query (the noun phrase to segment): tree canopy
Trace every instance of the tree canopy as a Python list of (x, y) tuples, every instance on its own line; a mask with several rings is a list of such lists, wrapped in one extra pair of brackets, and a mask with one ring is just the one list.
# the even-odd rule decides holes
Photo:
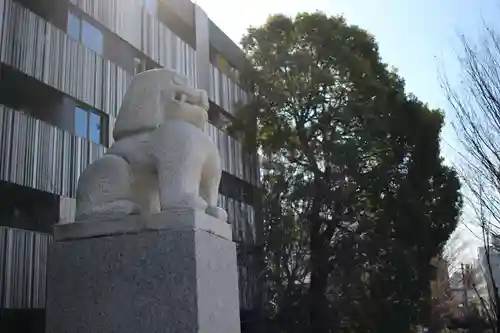
[[(247, 136), (256, 141), (268, 167), (263, 177), (264, 197), (264, 222), (266, 229), (266, 277), (269, 290), (267, 310), (274, 332), (407, 332), (412, 325), (428, 320), (429, 281), (432, 277), (431, 258), (440, 252), (457, 223), (461, 207), (460, 184), (454, 170), (444, 165), (440, 157), (439, 137), (444, 118), (440, 110), (433, 110), (405, 91), (403, 80), (381, 60), (375, 39), (361, 28), (347, 24), (343, 17), (333, 17), (318, 13), (300, 13), (294, 18), (278, 15), (271, 16), (263, 26), (250, 28), (241, 42), (250, 66), (241, 75), (242, 82), (252, 94), (252, 101), (242, 108), (233, 129), (246, 131)], [(257, 119), (257, 127), (247, 126)]]

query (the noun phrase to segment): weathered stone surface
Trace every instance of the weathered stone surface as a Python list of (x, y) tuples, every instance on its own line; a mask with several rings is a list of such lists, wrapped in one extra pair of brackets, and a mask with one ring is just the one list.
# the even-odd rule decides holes
[(201, 210), (221, 220), (227, 221), (227, 213), (217, 206), (218, 192), (221, 175), (221, 163), (218, 149), (204, 129), (208, 119), (209, 100), (206, 91), (191, 88), (186, 77), (167, 69), (156, 69), (143, 72), (135, 76), (128, 89), (117, 117), (113, 133), (115, 140), (104, 156), (94, 162), (86, 168), (79, 178), (76, 199), (76, 221), (117, 218), (138, 213), (153, 214), (164, 210), (193, 208)]
[(238, 333), (240, 329), (235, 243), (205, 231), (189, 229), (172, 230), (146, 230), (139, 233), (54, 242), (50, 247), (48, 273), (47, 333), (116, 333), (160, 332), (165, 333)]
[(192, 209), (183, 209), (181, 210), (168, 210), (157, 214), (149, 215), (129, 215), (122, 218), (113, 218), (102, 220), (94, 220), (56, 225), (54, 228), (54, 239), (57, 241), (125, 234), (132, 234), (146, 231), (163, 230), (202, 230), (224, 238), (230, 240), (232, 239), (232, 229), (230, 225), (201, 211)]

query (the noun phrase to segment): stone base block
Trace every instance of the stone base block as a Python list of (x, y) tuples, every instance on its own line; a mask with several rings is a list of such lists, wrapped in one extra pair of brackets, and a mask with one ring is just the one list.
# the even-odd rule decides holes
[(236, 256), (235, 243), (216, 234), (194, 228), (175, 228), (171, 229), (166, 228), (146, 229), (133, 233), (119, 233), (85, 238), (75, 237), (76, 233), (66, 230), (72, 237), (54, 242), (49, 249), (47, 311), (47, 333), (157, 333), (240, 333)]

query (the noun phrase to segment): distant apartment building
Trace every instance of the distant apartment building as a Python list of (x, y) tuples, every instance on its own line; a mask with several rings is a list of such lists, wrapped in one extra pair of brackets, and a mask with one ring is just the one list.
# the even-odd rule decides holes
[(479, 285), (478, 280), (477, 267), (473, 264), (462, 264), (457, 267), (455, 272), (453, 272), (450, 278), (449, 296), (449, 300), (448, 304), (451, 317), (456, 318), (462, 318), (474, 313), (480, 313), (482, 310), (482, 303), (477, 291)]
[[(500, 290), (500, 254), (497, 244), (494, 244), (488, 248), (484, 246), (478, 249), (478, 276), (480, 277), (481, 285), (481, 293), (485, 300), (491, 303), (490, 297), (494, 296), (494, 287), (496, 286), (497, 290)], [(488, 260), (488, 253), (489, 255), (489, 263)]]
[(45, 268), (52, 225), (74, 221), (75, 193), (79, 175), (89, 163), (102, 156), (113, 140), (111, 133), (122, 99), (133, 76), (138, 72), (160, 67), (172, 68), (187, 76), (194, 86), (207, 91), (210, 99), (209, 124), (206, 130), (218, 146), (221, 155), (223, 172), (220, 189), (219, 204), (227, 210), (238, 249), (241, 312), (242, 321), (246, 323), (260, 309), (261, 297), (259, 282), (261, 268), (262, 230), (255, 199), (259, 190), (259, 169), (257, 155), (245, 151), (241, 142), (226, 133), (220, 124), (230, 122), (235, 117), (236, 103), (247, 100), (248, 96), (240, 86), (238, 69), (244, 64), (244, 53), (210, 19), (200, 7), (187, 0), (0, 0), (0, 300), (0, 319), (10, 309), (43, 309), (45, 304)]
[(486, 310), (484, 301), (488, 301), (488, 292), (486, 286), (485, 280), (478, 261), (475, 261), (470, 264), (461, 264), (454, 273), (450, 276), (449, 301), (450, 316), (456, 319), (464, 318), (471, 315), (484, 315)]

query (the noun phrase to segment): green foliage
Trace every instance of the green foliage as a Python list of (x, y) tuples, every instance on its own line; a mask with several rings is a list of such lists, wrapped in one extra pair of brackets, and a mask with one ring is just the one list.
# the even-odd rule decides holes
[[(242, 108), (233, 130), (245, 130), (247, 138), (255, 140), (272, 168), (264, 178), (267, 276), (270, 298), (268, 312), (275, 332), (407, 332), (413, 324), (425, 321), (429, 299), (430, 259), (439, 253), (456, 225), (461, 207), (460, 184), (454, 171), (443, 165), (439, 155), (439, 136), (444, 116), (437, 110), (432, 110), (412, 96), (405, 94), (403, 80), (381, 62), (374, 38), (358, 27), (348, 25), (342, 17), (329, 17), (321, 13), (302, 13), (292, 19), (281, 15), (271, 16), (263, 26), (249, 29), (242, 43), (250, 64), (242, 75), (242, 83), (254, 94), (252, 102)], [(257, 128), (247, 127), (257, 119)]]

